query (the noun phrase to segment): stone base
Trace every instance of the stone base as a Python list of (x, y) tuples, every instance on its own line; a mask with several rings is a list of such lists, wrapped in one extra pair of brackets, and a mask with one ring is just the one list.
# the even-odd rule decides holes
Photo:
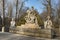
[(49, 38), (53, 37), (51, 35), (51, 29), (42, 29), (36, 25), (34, 24), (24, 24), (26, 25), (17, 26), (16, 29), (17, 30), (16, 33), (18, 33), (31, 36), (38, 37)]
[(40, 27), (38, 25), (29, 23), (29, 24), (26, 23), (25, 25), (17, 26), (17, 28), (35, 28)]
[(2, 32), (4, 32), (4, 27), (2, 27)]
[(41, 28), (39, 26), (35, 24), (32, 24), (28, 23), (30, 24), (20, 25), (22, 26), (17, 26), (16, 30), (17, 29), (19, 31), (24, 31), (22, 30), (27, 29), (31, 30), (29, 29), (33, 30), (37, 28)]
[(40, 29), (41, 30), (37, 29), (39, 30), (24, 30), (24, 32), (21, 31), (20, 33), (18, 30), (17, 34), (18, 33), (30, 36), (39, 37), (48, 38), (52, 38), (51, 32)]
[(18, 33), (30, 36), (39, 37), (48, 38), (52, 38), (51, 31), (50, 29), (46, 29), (34, 28), (22, 28), (22, 30), (16, 32)]

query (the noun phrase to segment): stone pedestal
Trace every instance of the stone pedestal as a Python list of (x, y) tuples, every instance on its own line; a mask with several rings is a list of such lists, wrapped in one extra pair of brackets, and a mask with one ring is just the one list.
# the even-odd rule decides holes
[(38, 27), (34, 24), (24, 24), (26, 25), (22, 25), (17, 27), (18, 31), (17, 33), (18, 33), (31, 36), (37, 37), (48, 38), (52, 38), (52, 30), (50, 29), (42, 29), (39, 27)]
[[(41, 29), (38, 24), (37, 18), (35, 13), (33, 11), (35, 10), (27, 10), (27, 16), (26, 14), (25, 19), (26, 23), (21, 25), (22, 26), (17, 26), (16, 28), (17, 32), (15, 33), (25, 34), (26, 35), (39, 37), (46, 38), (51, 38), (51, 30), (52, 24), (51, 20), (49, 20), (50, 17), (47, 18), (49, 19), (45, 22), (45, 29)], [(49, 28), (49, 29), (48, 30), (48, 28)]]
[(52, 38), (52, 30), (50, 29), (40, 29), (41, 33), (40, 32), (40, 37), (45, 38)]
[(22, 31), (24, 32), (25, 30), (23, 29), (29, 30), (29, 29), (33, 30), (40, 27), (37, 26), (39, 25), (28, 23), (30, 24), (20, 25), (22, 26), (17, 26), (17, 30)]
[(4, 27), (2, 27), (2, 32), (4, 32)]
[(46, 29), (46, 35), (48, 38), (52, 38), (52, 30), (50, 29)]

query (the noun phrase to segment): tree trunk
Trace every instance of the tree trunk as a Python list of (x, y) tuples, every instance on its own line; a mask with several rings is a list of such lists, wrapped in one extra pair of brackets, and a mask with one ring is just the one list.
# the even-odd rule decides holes
[(16, 2), (16, 17), (14, 18), (18, 19), (17, 18), (18, 10), (17, 12), (18, 8), (18, 0)]
[(5, 18), (5, 7), (4, 9), (5, 4), (5, 0), (3, 0), (3, 14), (2, 23), (3, 27), (2, 28), (2, 32), (4, 32), (5, 20), (4, 22)]

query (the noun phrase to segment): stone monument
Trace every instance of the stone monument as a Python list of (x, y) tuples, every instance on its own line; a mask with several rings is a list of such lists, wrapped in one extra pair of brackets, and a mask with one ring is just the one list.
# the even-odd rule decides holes
[(15, 29), (15, 21), (13, 17), (12, 20), (10, 23), (10, 31), (16, 30)]
[(50, 16), (47, 16), (47, 19), (44, 23), (44, 28), (46, 31), (45, 30), (46, 34), (45, 35), (50, 38), (52, 38), (53, 32), (52, 28), (53, 30), (52, 25), (52, 21), (50, 20)]
[(2, 27), (2, 32), (4, 32), (4, 27)]
[(27, 10), (27, 15), (24, 17), (26, 22), (23, 26), (23, 23), (22, 25), (17, 27), (18, 31), (20, 31), (21, 34), (21, 32), (26, 33), (24, 32), (30, 33), (34, 33), (31, 31), (36, 31), (34, 30), (39, 28), (39, 27), (38, 23), (37, 18), (35, 15), (35, 13), (33, 13), (34, 9), (30, 10), (31, 9)]
[[(27, 35), (39, 37), (51, 38), (51, 34), (52, 22), (50, 19), (50, 17), (48, 16), (46, 21), (44, 23), (44, 29), (41, 29), (38, 24), (37, 17), (34, 15), (36, 15), (33, 11), (35, 10), (33, 9), (29, 10), (31, 9), (27, 10), (27, 15), (23, 18), (25, 18), (26, 23), (21, 25), (22, 26), (17, 26), (16, 29), (17, 30), (16, 33), (24, 34)], [(11, 23), (11, 27), (14, 28), (15, 23), (16, 22), (12, 20)], [(13, 23), (14, 23), (14, 24), (13, 25)]]
[(44, 23), (44, 28), (47, 29), (51, 29), (52, 27), (52, 21), (50, 20), (50, 16), (48, 16), (46, 21)]
[[(33, 13), (34, 9), (32, 10), (29, 9), (29, 10), (27, 10), (27, 15), (24, 17), (26, 22), (25, 25), (23, 26), (24, 28), (35, 28), (36, 27), (37, 28), (37, 27), (40, 27), (38, 26), (37, 17), (35, 16), (35, 13)], [(22, 27), (22, 26), (21, 27)]]
[(37, 18), (34, 13), (30, 10), (27, 10), (27, 15), (25, 17), (26, 23), (29, 23), (34, 24), (32, 23), (39, 24), (37, 22)]

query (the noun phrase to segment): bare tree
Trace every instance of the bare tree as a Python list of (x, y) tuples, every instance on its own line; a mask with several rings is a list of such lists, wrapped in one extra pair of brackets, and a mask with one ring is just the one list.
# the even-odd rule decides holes
[(19, 12), (18, 19), (20, 17), (21, 11), (23, 7), (24, 2), (23, 1), (19, 10)]
[(51, 0), (45, 0), (43, 4), (46, 8), (47, 10), (48, 15), (50, 16), (51, 14)]
[(5, 21), (4, 23), (5, 17), (5, 0), (3, 0), (3, 22), (2, 22), (4, 26)]
[[(44, 9), (43, 14), (40, 14), (43, 16), (44, 14), (44, 18), (48, 17), (46, 16), (51, 16), (52, 13), (51, 12), (52, 8), (51, 10), (52, 6), (51, 5), (51, 0), (42, 0), (40, 1), (45, 8), (45, 11)], [(46, 20), (47, 19), (45, 19), (45, 20)]]
[(24, 1), (20, 0), (17, 0), (16, 3), (16, 18), (19, 18), (20, 16), (21, 13), (22, 15), (21, 11), (24, 6), (25, 2), (29, 0), (22, 0)]
[(25, 0), (21, 2), (21, 6), (20, 6), (18, 18), (22, 15), (19, 15), (24, 13), (21, 13), (23, 9), (21, 8), (24, 8), (24, 5), (26, 1), (27, 1), (29, 0)]
[(18, 0), (16, 2), (16, 17), (14, 18), (17, 18), (17, 13), (18, 15), (17, 11), (18, 13)]
[(60, 28), (60, 0), (58, 0), (58, 4), (57, 11), (58, 16), (57, 14), (58, 18), (58, 23)]
[(12, 5), (11, 3), (8, 7), (8, 17), (11, 18), (12, 18)]
[(3, 12), (3, 4), (2, 6), (3, 2), (4, 1), (0, 0), (0, 16), (2, 16)]

